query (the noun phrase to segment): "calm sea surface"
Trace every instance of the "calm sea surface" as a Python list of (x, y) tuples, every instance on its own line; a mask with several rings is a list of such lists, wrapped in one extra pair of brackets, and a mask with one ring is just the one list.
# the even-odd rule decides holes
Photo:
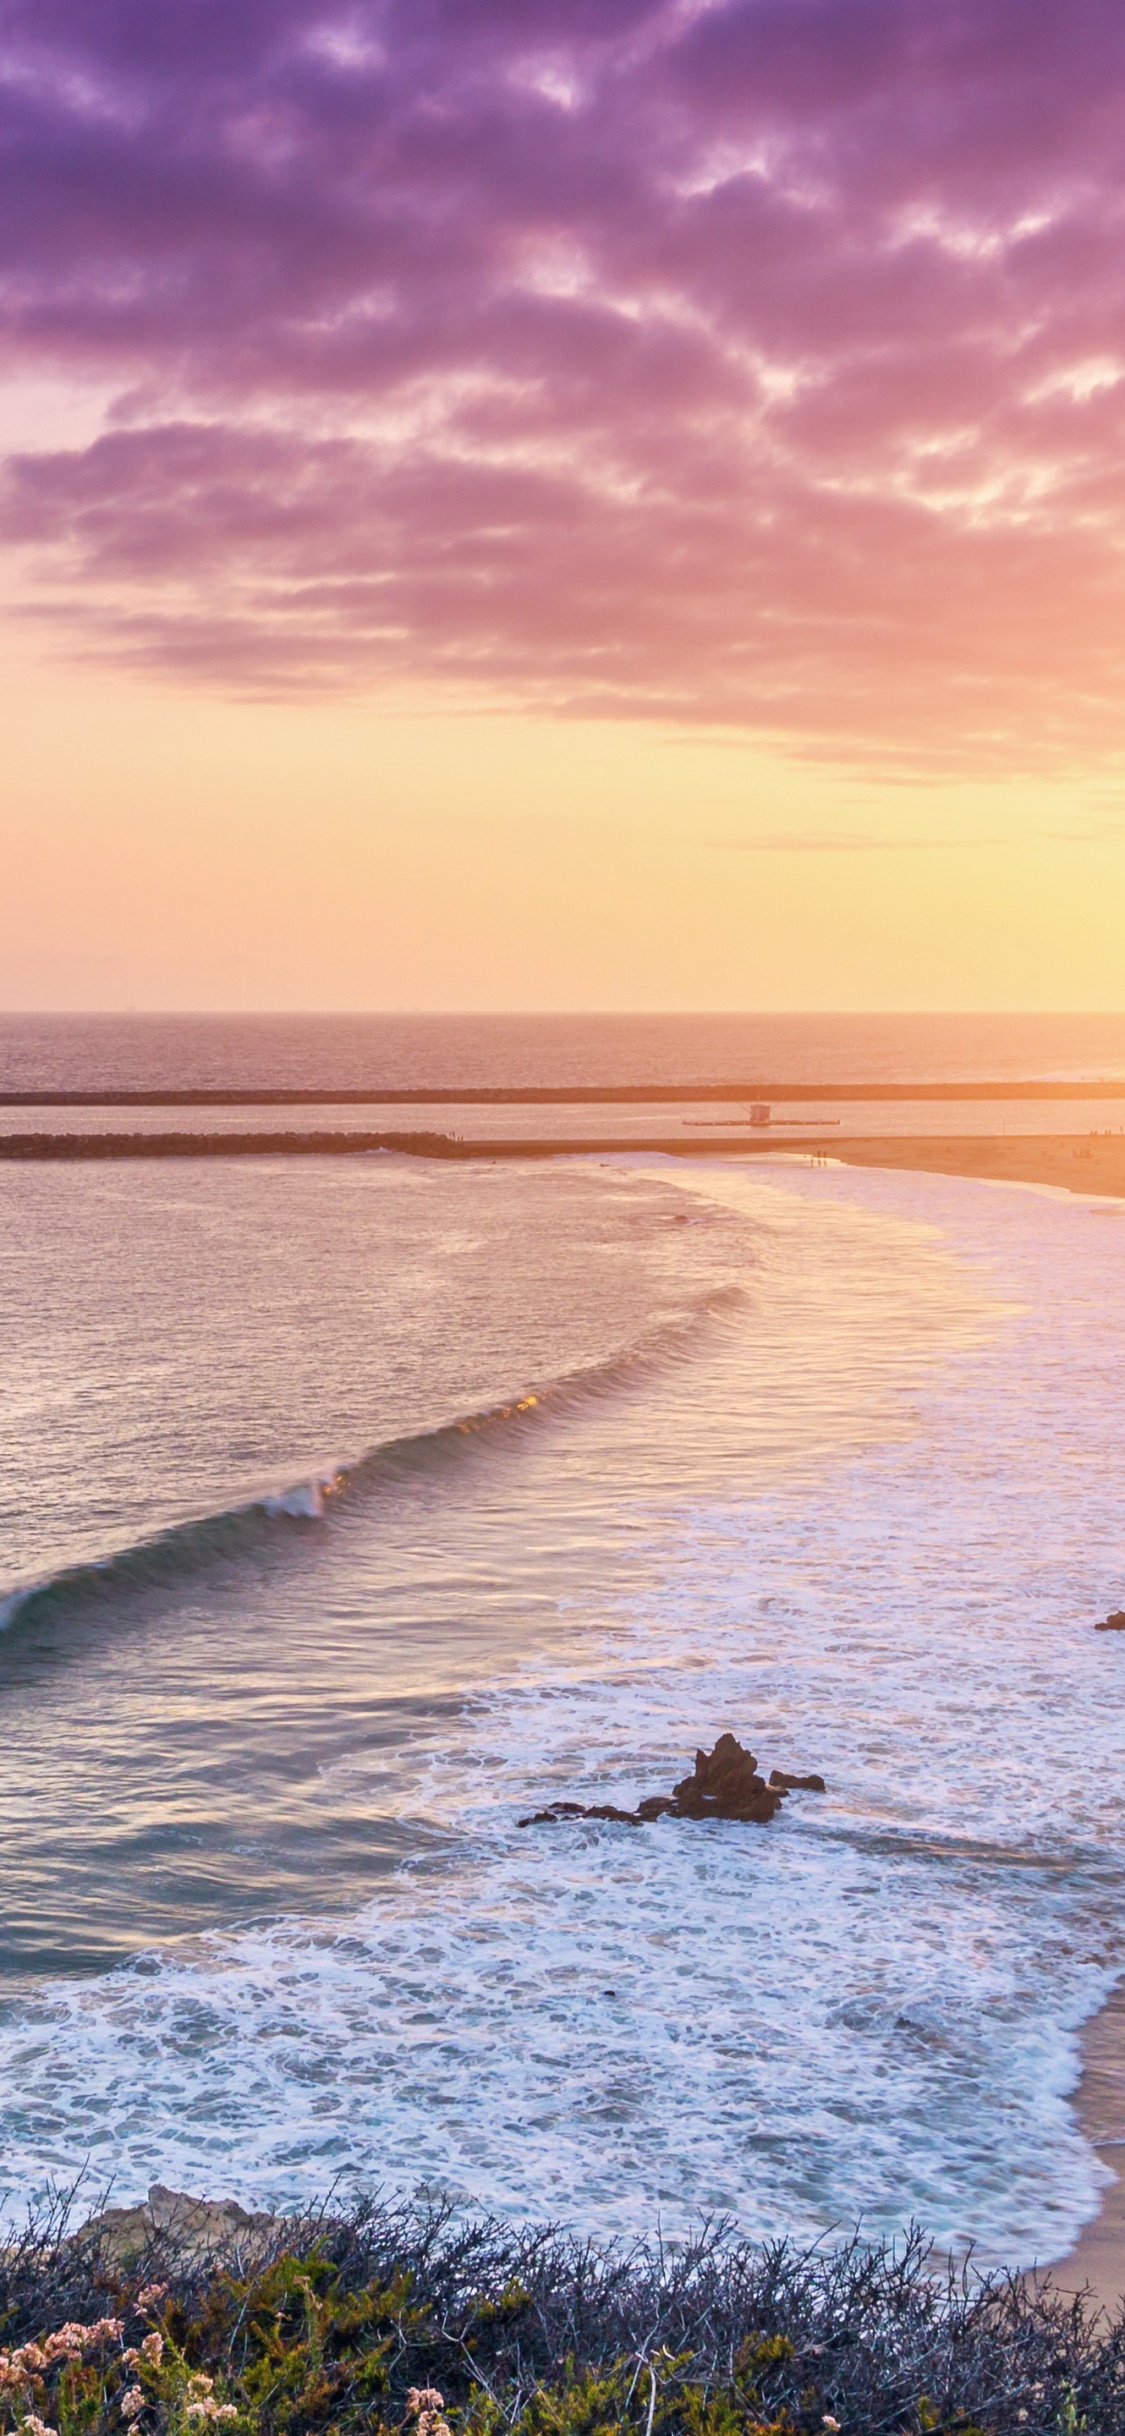
[(333, 1088), (743, 1081), (797, 1082), (1070, 1079), (1125, 1076), (1125, 1015), (753, 1015), (469, 1016), (387, 1015), (13, 1016), (0, 1013), (0, 1089), (111, 1089), (156, 1087)]
[[(1125, 1644), (1091, 1626), (1125, 1599), (1125, 1209), (951, 1179), (700, 1158), (438, 1166), (380, 1157), (0, 1169), (0, 1782), (6, 1858), (0, 1907), (0, 2108), (6, 2188), (16, 2203), (83, 2167), (127, 2198), (155, 2179), (271, 2203), (322, 2192), (335, 2176), (621, 2232), (728, 2208), (752, 2234), (925, 2223), (1014, 2263), (1062, 2253), (1097, 2204), (1099, 2171), (1071, 2112), (1079, 2027), (1118, 1974), (1125, 1892), (1120, 1820)], [(773, 1019), (2, 1019), (0, 1089), (579, 1081), (1079, 1076), (1125, 1072), (1125, 1018)], [(727, 1725), (771, 1765), (823, 1769), (828, 1797), (794, 1797), (771, 1828), (517, 1824), (547, 1798), (627, 1800), (664, 1786)]]

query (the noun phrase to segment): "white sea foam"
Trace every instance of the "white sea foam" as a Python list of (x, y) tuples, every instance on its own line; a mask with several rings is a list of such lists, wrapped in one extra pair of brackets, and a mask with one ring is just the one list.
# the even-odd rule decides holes
[[(437, 2184), (471, 2203), (622, 2232), (725, 2208), (756, 2234), (923, 2219), (938, 2238), (1015, 2262), (1061, 2255), (1096, 2205), (1101, 2174), (1070, 2109), (1080, 2025), (1116, 1976), (1125, 1887), (1118, 1804), (1125, 1736), (1121, 1645), (1091, 1627), (1125, 1592), (1125, 1294), (1115, 1237), (1084, 1205), (927, 1178), (794, 1170), (774, 1180), (699, 1170), (698, 1191), (752, 1213), (768, 1241), (760, 1297), (688, 1402), (653, 1382), (620, 1421), (576, 1416), (555, 1472), (603, 1478), (610, 1499), (651, 1449), (630, 1513), (639, 1573), (515, 1684), (416, 1734), (415, 1802), (449, 1841), (345, 1920), (255, 1926), (151, 1956), (98, 1982), (55, 1984), (3, 2026), (6, 2180), (17, 2190), (88, 2159), (127, 2193), (153, 2177), (273, 2200), (319, 2192), (340, 2169), (403, 2190)], [(623, 1800), (668, 1783), (694, 1742), (729, 1724), (750, 1735), (763, 1763), (822, 1768), (830, 1794), (794, 1798), (773, 1828), (518, 1828), (524, 1812), (559, 1793)], [(370, 1762), (360, 1747), (329, 1764), (361, 1796)]]
[(322, 1519), (326, 1511), (327, 1499), (340, 1487), (340, 1474), (326, 1473), (263, 1497), (261, 1504), (265, 1512), (272, 1515), (287, 1515), (295, 1518)]

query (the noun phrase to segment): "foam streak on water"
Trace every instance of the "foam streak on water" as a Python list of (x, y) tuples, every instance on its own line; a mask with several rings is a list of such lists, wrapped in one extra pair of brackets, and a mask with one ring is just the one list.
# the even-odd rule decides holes
[[(0, 2026), (7, 2183), (26, 2189), (89, 2158), (127, 2194), (153, 2177), (273, 2201), (322, 2191), (336, 2171), (609, 2232), (728, 2208), (755, 2235), (924, 2220), (937, 2237), (1015, 2262), (1061, 2255), (1098, 2202), (1099, 2171), (1070, 2109), (1078, 2028), (1115, 1977), (1125, 1888), (1119, 1824), (1125, 1644), (1091, 1626), (1124, 1596), (1125, 1306), (1119, 1213), (1072, 1200), (928, 1177), (701, 1167), (674, 1185), (703, 1223), (736, 1226), (743, 1294), (688, 1357), (486, 1452), (431, 1505), (391, 1509), (384, 1495), (324, 1521), (326, 1558), (300, 1589), (306, 1637), (346, 1579), (353, 1614), (434, 1621), (492, 1602), (497, 1631), (551, 1609), (506, 1662), (403, 1727), (394, 1804), (416, 1841), (365, 1897), (168, 1944), (101, 1978), (49, 1979)], [(764, 1764), (822, 1768), (829, 1797), (794, 1797), (773, 1827), (518, 1828), (525, 1811), (560, 1793), (621, 1801), (668, 1784), (693, 1746), (728, 1725), (748, 1735)], [(344, 1711), (317, 1759), (324, 1802), (362, 1805), (385, 1761)]]

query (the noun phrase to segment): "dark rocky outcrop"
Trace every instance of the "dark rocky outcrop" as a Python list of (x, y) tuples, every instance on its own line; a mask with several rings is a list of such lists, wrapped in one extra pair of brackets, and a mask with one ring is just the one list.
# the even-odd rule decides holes
[(611, 1804), (588, 1806), (563, 1801), (553, 1803), (543, 1810), (520, 1820), (518, 1824), (522, 1827), (538, 1824), (559, 1824), (575, 1818), (595, 1819), (635, 1826), (643, 1823), (641, 1810), (630, 1812)]
[(678, 1815), (695, 1818), (713, 1817), (766, 1823), (780, 1806), (785, 1794), (770, 1787), (758, 1772), (757, 1759), (729, 1732), (720, 1736), (710, 1754), (697, 1749), (693, 1773), (675, 1785), (673, 1795)]
[(729, 1732), (720, 1736), (710, 1754), (697, 1749), (693, 1772), (678, 1782), (670, 1794), (645, 1797), (632, 1812), (608, 1803), (589, 1807), (561, 1800), (518, 1822), (521, 1827), (585, 1818), (639, 1826), (666, 1816), (696, 1820), (717, 1819), (748, 1823), (769, 1823), (791, 1790), (825, 1792), (825, 1782), (819, 1775), (793, 1775), (774, 1769), (768, 1782), (759, 1772), (756, 1757)]
[(1114, 1611), (1102, 1621), (1098, 1622), (1094, 1629), (1099, 1632), (1114, 1631), (1125, 1631), (1125, 1611)]

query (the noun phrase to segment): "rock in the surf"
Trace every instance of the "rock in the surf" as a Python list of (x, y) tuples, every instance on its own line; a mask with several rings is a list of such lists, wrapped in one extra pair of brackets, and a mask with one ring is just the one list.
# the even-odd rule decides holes
[(785, 1798), (785, 1792), (769, 1785), (759, 1773), (756, 1757), (744, 1748), (732, 1733), (722, 1734), (709, 1754), (697, 1749), (693, 1773), (675, 1785), (673, 1795), (677, 1815), (694, 1818), (710, 1817), (741, 1821), (768, 1822)]
[(568, 1820), (588, 1816), (585, 1805), (560, 1799), (544, 1809), (520, 1820), (518, 1824), (522, 1827), (538, 1824), (549, 1824), (564, 1823)]
[(610, 1803), (588, 1806), (559, 1800), (541, 1811), (522, 1819), (518, 1823), (520, 1827), (542, 1824), (561, 1824), (576, 1818), (590, 1819), (637, 1826), (658, 1813), (647, 1804), (643, 1804), (635, 1811), (628, 1811)]
[(1095, 1630), (1100, 1632), (1111, 1631), (1125, 1631), (1125, 1611), (1115, 1611), (1095, 1625)]
[(720, 1736), (710, 1754), (697, 1749), (694, 1770), (674, 1787), (672, 1794), (646, 1796), (632, 1812), (608, 1803), (587, 1806), (560, 1799), (518, 1822), (521, 1827), (543, 1824), (561, 1824), (581, 1818), (638, 1826), (666, 1817), (769, 1823), (791, 1790), (826, 1791), (824, 1779), (816, 1774), (793, 1775), (774, 1769), (768, 1783), (759, 1771), (757, 1758), (729, 1732)]

